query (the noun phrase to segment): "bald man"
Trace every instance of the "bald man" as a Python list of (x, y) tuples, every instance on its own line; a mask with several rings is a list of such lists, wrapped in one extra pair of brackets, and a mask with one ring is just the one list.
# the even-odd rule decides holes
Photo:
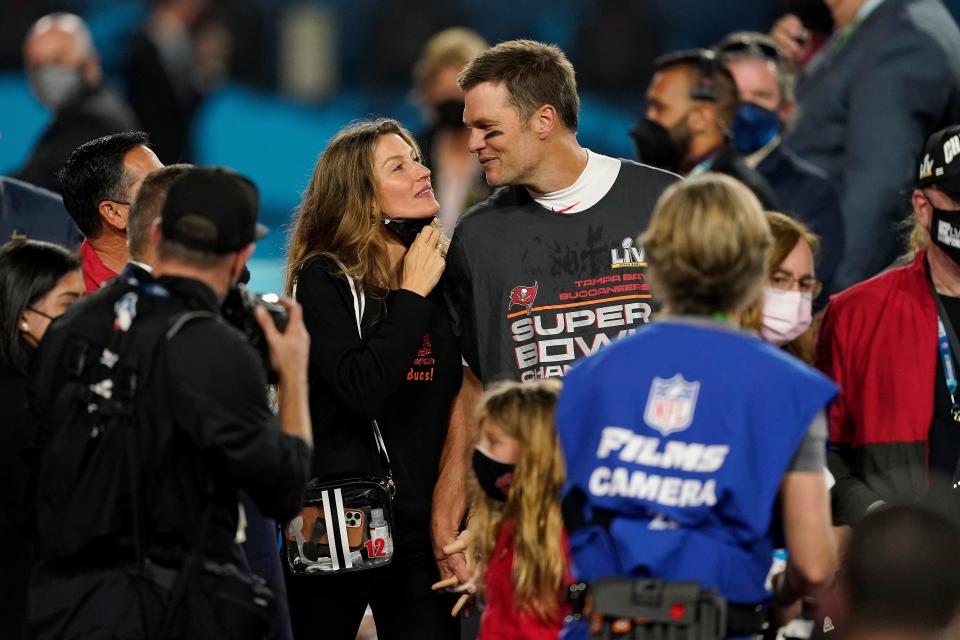
[(52, 113), (52, 120), (36, 144), (24, 166), (15, 175), (18, 179), (58, 192), (56, 176), (72, 150), (85, 142), (102, 136), (139, 128), (133, 112), (114, 90), (105, 83), (99, 59), (88, 28), (79, 15), (56, 13), (42, 17), (29, 29), (24, 42), (24, 62), (33, 95)]

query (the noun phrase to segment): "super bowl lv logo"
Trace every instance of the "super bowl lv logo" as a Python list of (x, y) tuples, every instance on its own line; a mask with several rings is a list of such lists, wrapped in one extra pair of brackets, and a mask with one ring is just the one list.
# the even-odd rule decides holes
[(508, 311), (515, 306), (520, 306), (525, 308), (529, 311), (532, 307), (538, 291), (538, 281), (531, 286), (518, 286), (513, 288), (509, 295), (509, 304)]

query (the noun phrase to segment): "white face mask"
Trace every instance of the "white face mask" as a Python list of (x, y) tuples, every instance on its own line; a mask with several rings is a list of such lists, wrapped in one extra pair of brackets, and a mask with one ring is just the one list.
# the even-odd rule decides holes
[(80, 92), (84, 85), (84, 79), (80, 68), (52, 64), (38, 67), (30, 73), (30, 81), (33, 92), (39, 101), (50, 110), (55, 111), (59, 109), (73, 97)]
[(804, 294), (798, 291), (783, 291), (765, 286), (763, 294), (763, 318), (761, 334), (766, 341), (777, 346), (782, 346), (792, 341), (806, 331), (812, 323), (812, 299), (808, 294)]

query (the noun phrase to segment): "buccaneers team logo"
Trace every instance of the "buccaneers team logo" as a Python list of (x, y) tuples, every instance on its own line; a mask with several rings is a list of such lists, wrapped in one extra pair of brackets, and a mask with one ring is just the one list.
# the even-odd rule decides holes
[(536, 280), (533, 286), (521, 286), (515, 287), (511, 290), (509, 298), (509, 305), (508, 310), (516, 306), (524, 307), (529, 311), (532, 307), (538, 291), (538, 284)]

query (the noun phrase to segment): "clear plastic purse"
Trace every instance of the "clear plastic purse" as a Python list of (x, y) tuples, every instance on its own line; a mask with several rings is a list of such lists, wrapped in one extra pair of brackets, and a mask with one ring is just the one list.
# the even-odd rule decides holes
[[(376, 420), (371, 420), (371, 427), (378, 451), (383, 459), (388, 473), (385, 480), (371, 476), (330, 480), (313, 479), (306, 488), (304, 504), (297, 516), (285, 523), (283, 533), (285, 558), (291, 574), (302, 576), (312, 576), (370, 569), (387, 565), (392, 561), (394, 547), (393, 536), (395, 531), (392, 507), (392, 501), (395, 491), (389, 457)], [(348, 278), (353, 299), (358, 331), (362, 338), (361, 321), (366, 300), (362, 293), (358, 291), (352, 280)]]

